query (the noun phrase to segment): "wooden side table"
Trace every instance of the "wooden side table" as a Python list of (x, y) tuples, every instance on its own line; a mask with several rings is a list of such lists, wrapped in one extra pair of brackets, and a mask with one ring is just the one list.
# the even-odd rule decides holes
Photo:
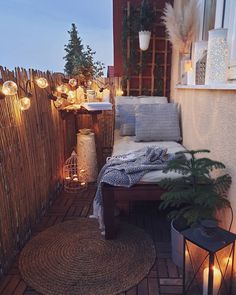
[(102, 110), (88, 110), (82, 107), (80, 109), (72, 110), (60, 110), (62, 118), (65, 119), (66, 119), (68, 113), (74, 112), (72, 113), (76, 116), (83, 115), (90, 115), (92, 119), (93, 129), (95, 136), (96, 152), (97, 156), (98, 170), (99, 170), (99, 172), (102, 167), (102, 161), (103, 155), (102, 146), (101, 135), (101, 131), (99, 127), (98, 116), (99, 115), (102, 113)]

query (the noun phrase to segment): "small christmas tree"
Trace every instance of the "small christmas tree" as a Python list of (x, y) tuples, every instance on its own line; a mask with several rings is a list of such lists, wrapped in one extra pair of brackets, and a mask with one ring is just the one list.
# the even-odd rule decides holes
[(171, 178), (167, 178), (157, 183), (168, 192), (163, 193), (163, 201), (160, 205), (160, 209), (165, 209), (168, 207), (172, 209), (168, 217), (176, 219), (180, 218), (184, 218), (188, 225), (196, 224), (202, 220), (207, 219), (215, 219), (216, 210), (230, 206), (230, 202), (226, 199), (227, 195), (226, 194), (231, 184), (231, 177), (228, 173), (213, 179), (211, 175), (212, 171), (218, 169), (223, 169), (226, 167), (220, 162), (214, 161), (208, 158), (196, 158), (195, 155), (199, 153), (209, 153), (209, 150), (190, 150), (192, 151), (178, 152), (179, 157), (169, 162), (167, 166), (164, 170), (164, 173), (171, 172), (176, 172), (182, 175), (181, 177), (175, 179)]
[(73, 22), (71, 31), (68, 31), (70, 38), (68, 45), (65, 45), (66, 56), (64, 58), (66, 61), (65, 67), (65, 71), (68, 75), (72, 75), (74, 74), (74, 70), (75, 68), (79, 69), (79, 65), (83, 64), (83, 60), (84, 58), (82, 41), (80, 37), (78, 37), (78, 34), (77, 29), (74, 23)]
[(85, 51), (80, 37), (78, 37), (78, 32), (75, 24), (72, 24), (72, 28), (71, 31), (68, 31), (70, 38), (69, 43), (65, 47), (66, 55), (64, 58), (66, 61), (65, 68), (65, 72), (69, 75), (73, 75), (79, 77), (81, 81), (86, 81), (91, 80), (95, 77), (104, 75), (103, 74), (104, 65), (100, 61), (95, 62), (94, 59), (95, 52), (88, 46), (87, 46)]

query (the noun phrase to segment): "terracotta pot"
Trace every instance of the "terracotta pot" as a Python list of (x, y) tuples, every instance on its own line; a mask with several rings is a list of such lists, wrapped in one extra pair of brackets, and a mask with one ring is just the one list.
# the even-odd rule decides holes
[(140, 31), (139, 34), (139, 45), (141, 50), (146, 51), (148, 49), (150, 41), (151, 36), (151, 32), (149, 31)]

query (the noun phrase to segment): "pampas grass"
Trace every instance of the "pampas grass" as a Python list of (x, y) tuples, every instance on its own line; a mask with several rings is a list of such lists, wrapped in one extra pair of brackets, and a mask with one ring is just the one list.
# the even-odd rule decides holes
[(181, 53), (189, 53), (190, 51), (191, 44), (194, 40), (196, 33), (198, 25), (198, 0), (184, 0), (179, 7), (174, 9), (169, 3), (166, 3), (164, 11), (164, 15), (162, 17), (163, 22), (166, 27), (166, 31), (168, 35), (168, 40), (172, 43), (173, 47), (177, 49)]

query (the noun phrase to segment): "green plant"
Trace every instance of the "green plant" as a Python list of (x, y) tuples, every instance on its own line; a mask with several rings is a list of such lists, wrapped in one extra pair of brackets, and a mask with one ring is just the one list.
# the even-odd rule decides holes
[(65, 67), (65, 72), (69, 75), (74, 75), (79, 77), (81, 81), (87, 81), (99, 76), (102, 76), (104, 67), (103, 63), (96, 61), (95, 63), (94, 58), (95, 52), (87, 45), (85, 50), (81, 39), (82, 38), (78, 37), (78, 32), (75, 24), (72, 24), (72, 29), (68, 32), (70, 36), (70, 39), (67, 45), (65, 45), (66, 56), (63, 58), (66, 60)]
[(231, 176), (227, 174), (214, 178), (212, 176), (212, 170), (223, 169), (226, 167), (221, 162), (215, 161), (208, 158), (196, 158), (195, 155), (199, 153), (209, 153), (209, 150), (189, 150), (191, 151), (179, 152), (178, 157), (169, 162), (166, 168), (164, 169), (164, 173), (171, 172), (176, 172), (183, 176), (175, 179), (171, 178), (167, 178), (159, 182), (159, 185), (164, 189), (168, 191), (163, 194), (163, 201), (160, 205), (160, 209), (172, 208), (169, 217), (173, 219), (184, 218), (189, 226), (196, 224), (202, 220), (207, 219), (215, 219), (216, 210), (231, 206), (226, 194), (231, 184)]
[(150, 4), (148, 0), (143, 0), (141, 5), (140, 14), (140, 30), (145, 31), (151, 31), (153, 24), (155, 20), (155, 12), (152, 5)]

